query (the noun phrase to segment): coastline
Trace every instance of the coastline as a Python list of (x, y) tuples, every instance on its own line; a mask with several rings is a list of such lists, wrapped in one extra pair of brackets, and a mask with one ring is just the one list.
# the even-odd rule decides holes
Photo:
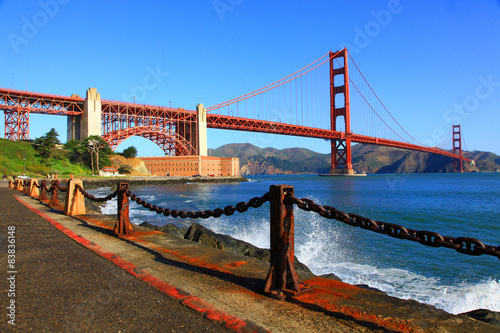
[(141, 186), (164, 185), (196, 183), (220, 183), (243, 182), (249, 182), (247, 178), (241, 176), (233, 177), (140, 177), (134, 176), (136, 177), (115, 177), (95, 179), (91, 178), (82, 178), (85, 189), (95, 189), (103, 187), (114, 187), (118, 183), (127, 182), (131, 186)]
[[(329, 331), (336, 326), (341, 331), (351, 331), (363, 329), (368, 332), (385, 330), (398, 331), (409, 331), (432, 327), (438, 327), (442, 332), (491, 331), (496, 327), (458, 315), (451, 315), (432, 306), (395, 298), (376, 291), (363, 289), (340, 282), (316, 277), (309, 278), (305, 276), (299, 278), (314, 288), (311, 292), (291, 297), (290, 301), (276, 303), (274, 299), (264, 297), (261, 293), (263, 280), (269, 269), (269, 264), (264, 261), (247, 257), (213, 248), (184, 239), (135, 225), (136, 234), (132, 236), (118, 237), (109, 234), (117, 220), (106, 215), (89, 213), (73, 218), (65, 217), (57, 210), (21, 194), (18, 198), (62, 224), (64, 230), (71, 230), (78, 239), (84, 239), (93, 250), (97, 245), (112, 253), (104, 256), (113, 260), (117, 258), (130, 261), (127, 266), (132, 274), (139, 277), (144, 276), (147, 283), (153, 278), (159, 279), (159, 285), (164, 286), (166, 281), (175, 284), (174, 291), (181, 295), (182, 301), (186, 296), (197, 297), (218, 309), (243, 319), (247, 323), (261, 325), (267, 329), (283, 329), (278, 323), (288, 326), (295, 325), (296, 331)], [(263, 302), (270, 303), (275, 308), (280, 306), (280, 310), (269, 313), (268, 306), (262, 306)], [(206, 306), (198, 310), (205, 313)]]

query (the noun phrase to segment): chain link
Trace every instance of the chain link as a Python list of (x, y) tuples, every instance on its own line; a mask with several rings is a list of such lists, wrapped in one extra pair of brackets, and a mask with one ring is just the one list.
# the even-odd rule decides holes
[(194, 219), (201, 218), (205, 219), (211, 217), (217, 218), (223, 215), (229, 216), (234, 214), (236, 212), (243, 213), (247, 211), (249, 207), (256, 208), (261, 207), (265, 202), (269, 201), (269, 193), (264, 194), (262, 197), (255, 197), (250, 199), (248, 203), (244, 202), (237, 203), (236, 207), (232, 206), (227, 206), (223, 209), (221, 208), (217, 208), (213, 210), (197, 211), (180, 211), (167, 209), (153, 205), (141, 199), (127, 189), (125, 193), (131, 200), (144, 207), (159, 214), (163, 214), (165, 216), (170, 216), (174, 218), (189, 218)]
[[(346, 213), (329, 206), (318, 205), (312, 200), (305, 198), (299, 199), (294, 196), (290, 191), (285, 196), (285, 204), (294, 204), (301, 210), (314, 212), (325, 218), (337, 220), (351, 226), (357, 227), (393, 237), (418, 242), (424, 245), (432, 247), (444, 247), (453, 249), (460, 253), (469, 255), (478, 256), (483, 254), (500, 257), (500, 246), (486, 245), (478, 239), (466, 237), (461, 237), (455, 238), (443, 236), (436, 232), (410, 229), (396, 224), (386, 222), (378, 221), (352, 213)], [(84, 190), (78, 183), (74, 186), (87, 198), (93, 201), (100, 202), (104, 202), (113, 199), (121, 190), (133, 201), (145, 208), (165, 216), (170, 216), (174, 218), (189, 218), (194, 219), (201, 218), (205, 219), (211, 217), (217, 218), (223, 215), (230, 216), (236, 212), (243, 213), (247, 211), (249, 207), (258, 208), (262, 206), (265, 202), (269, 201), (269, 192), (260, 197), (251, 198), (248, 202), (238, 202), (235, 207), (230, 205), (223, 208), (217, 208), (213, 210), (195, 211), (172, 210), (156, 206), (149, 203), (138, 197), (128, 189), (119, 189), (107, 196), (102, 198), (98, 198)], [(67, 190), (67, 188), (62, 189), (57, 182), (53, 182), (51, 188), (47, 189), (46, 184), (42, 183), (39, 188), (43, 186), (48, 193), (52, 192), (56, 186), (61, 191)]]
[(67, 191), (67, 187), (64, 187), (60, 185), (59, 181), (56, 181), (54, 182), (56, 187), (62, 192), (66, 192)]
[(409, 229), (396, 224), (373, 220), (353, 213), (345, 213), (329, 206), (321, 206), (306, 198), (298, 199), (290, 192), (286, 194), (285, 203), (294, 204), (299, 208), (306, 211), (312, 211), (323, 217), (340, 221), (351, 226), (357, 227), (383, 234), (396, 238), (419, 242), (421, 244), (432, 247), (444, 247), (456, 250), (459, 253), (476, 256), (484, 254), (488, 255), (497, 256), (500, 260), (500, 246), (495, 247), (490, 245), (486, 245), (479, 240), (474, 238), (464, 237), (455, 238), (442, 236), (438, 233), (430, 231)]
[(44, 184), (42, 185), (47, 193), (51, 193), (55, 188), (54, 181), (53, 183), (52, 181), (51, 186), (50, 188), (47, 188), (46, 183), (42, 183)]
[(83, 194), (84, 196), (92, 201), (99, 202), (105, 202), (110, 200), (117, 196), (119, 191), (118, 189), (114, 192), (105, 197), (100, 198), (96, 197), (93, 195), (84, 190), (79, 184), (75, 184), (75, 188)]

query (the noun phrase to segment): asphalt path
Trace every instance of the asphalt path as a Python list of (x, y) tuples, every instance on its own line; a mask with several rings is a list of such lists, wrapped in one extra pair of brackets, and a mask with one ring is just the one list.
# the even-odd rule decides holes
[(1, 281), (0, 332), (186, 332), (229, 332), (228, 329), (181, 304), (80, 245), (55, 228), (51, 224), (16, 200), (14, 196), (23, 194), (4, 187), (0, 187), (0, 271)]

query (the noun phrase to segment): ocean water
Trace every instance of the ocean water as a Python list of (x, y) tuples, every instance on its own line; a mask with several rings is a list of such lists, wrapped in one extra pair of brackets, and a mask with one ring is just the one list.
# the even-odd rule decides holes
[[(202, 210), (220, 208), (263, 195), (274, 184), (294, 185), (296, 197), (313, 199), (318, 204), (332, 206), (342, 211), (354, 213), (377, 220), (399, 224), (410, 229), (434, 231), (444, 236), (477, 238), (487, 245), (500, 246), (500, 173), (475, 173), (471, 174), (425, 174), (369, 175), (365, 177), (319, 177), (314, 175), (274, 176), (252, 176), (249, 183), (219, 184), (190, 184), (161, 186), (131, 187), (131, 191), (148, 202), (165, 208), (181, 210)], [(295, 249), (297, 257), (317, 275), (333, 273), (347, 283), (368, 285), (400, 298), (417, 300), (455, 314), (482, 308), (500, 312), (500, 259), (492, 256), (468, 256), (449, 249), (428, 247), (415, 242), (397, 239), (323, 218), (313, 212), (306, 212), (295, 207)], [(259, 208), (219, 218), (199, 219), (195, 221), (216, 232), (226, 234), (264, 248), (270, 247), (269, 203)], [(195, 220), (166, 217), (132, 203), (130, 213), (132, 223), (139, 224), (146, 221), (156, 225), (171, 223), (181, 226), (188, 226)], [(116, 214), (116, 199), (105, 204), (102, 208), (104, 214)], [(111, 192), (110, 187), (92, 191), (95, 195), (104, 196)]]

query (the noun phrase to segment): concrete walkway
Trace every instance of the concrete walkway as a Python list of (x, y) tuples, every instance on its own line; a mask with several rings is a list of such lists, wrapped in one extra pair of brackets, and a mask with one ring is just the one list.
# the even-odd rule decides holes
[[(202, 313), (193, 311), (105, 259), (80, 245), (14, 198), (15, 191), (4, 187), (0, 189), (0, 218), (1, 250), (0, 259), (2, 291), (0, 330), (4, 332), (194, 332), (219, 332), (230, 331), (217, 322), (204, 318)], [(9, 231), (15, 229), (15, 259), (15, 263), (11, 270), (8, 266), (7, 249)], [(15, 321), (6, 316), (11, 300), (15, 300)], [(45, 213), (61, 217), (53, 211), (46, 209)], [(7, 281), (7, 277), (13, 276), (15, 280)]]
[[(16, 225), (16, 324), (25, 331), (112, 332), (146, 332), (150, 331), (173, 332), (208, 332), (232, 330), (242, 332), (383, 332), (491, 332), (500, 331), (494, 327), (463, 316), (454, 316), (430, 306), (411, 301), (405, 301), (331, 280), (300, 276), (302, 280), (313, 286), (311, 291), (282, 302), (262, 294), (265, 278), (269, 269), (269, 263), (247, 257), (231, 254), (159, 232), (134, 226), (137, 232), (134, 236), (116, 237), (111, 234), (115, 221), (99, 214), (80, 216), (73, 218), (62, 215), (60, 211), (12, 189), (0, 188), (0, 219), (2, 239), (1, 264), (3, 275), (9, 270), (4, 268), (7, 261), (5, 233), (9, 225)], [(6, 316), (2, 314), (1, 327), (6, 327)], [(6, 310), (5, 300), (9, 297), (2, 297), (2, 309)]]

